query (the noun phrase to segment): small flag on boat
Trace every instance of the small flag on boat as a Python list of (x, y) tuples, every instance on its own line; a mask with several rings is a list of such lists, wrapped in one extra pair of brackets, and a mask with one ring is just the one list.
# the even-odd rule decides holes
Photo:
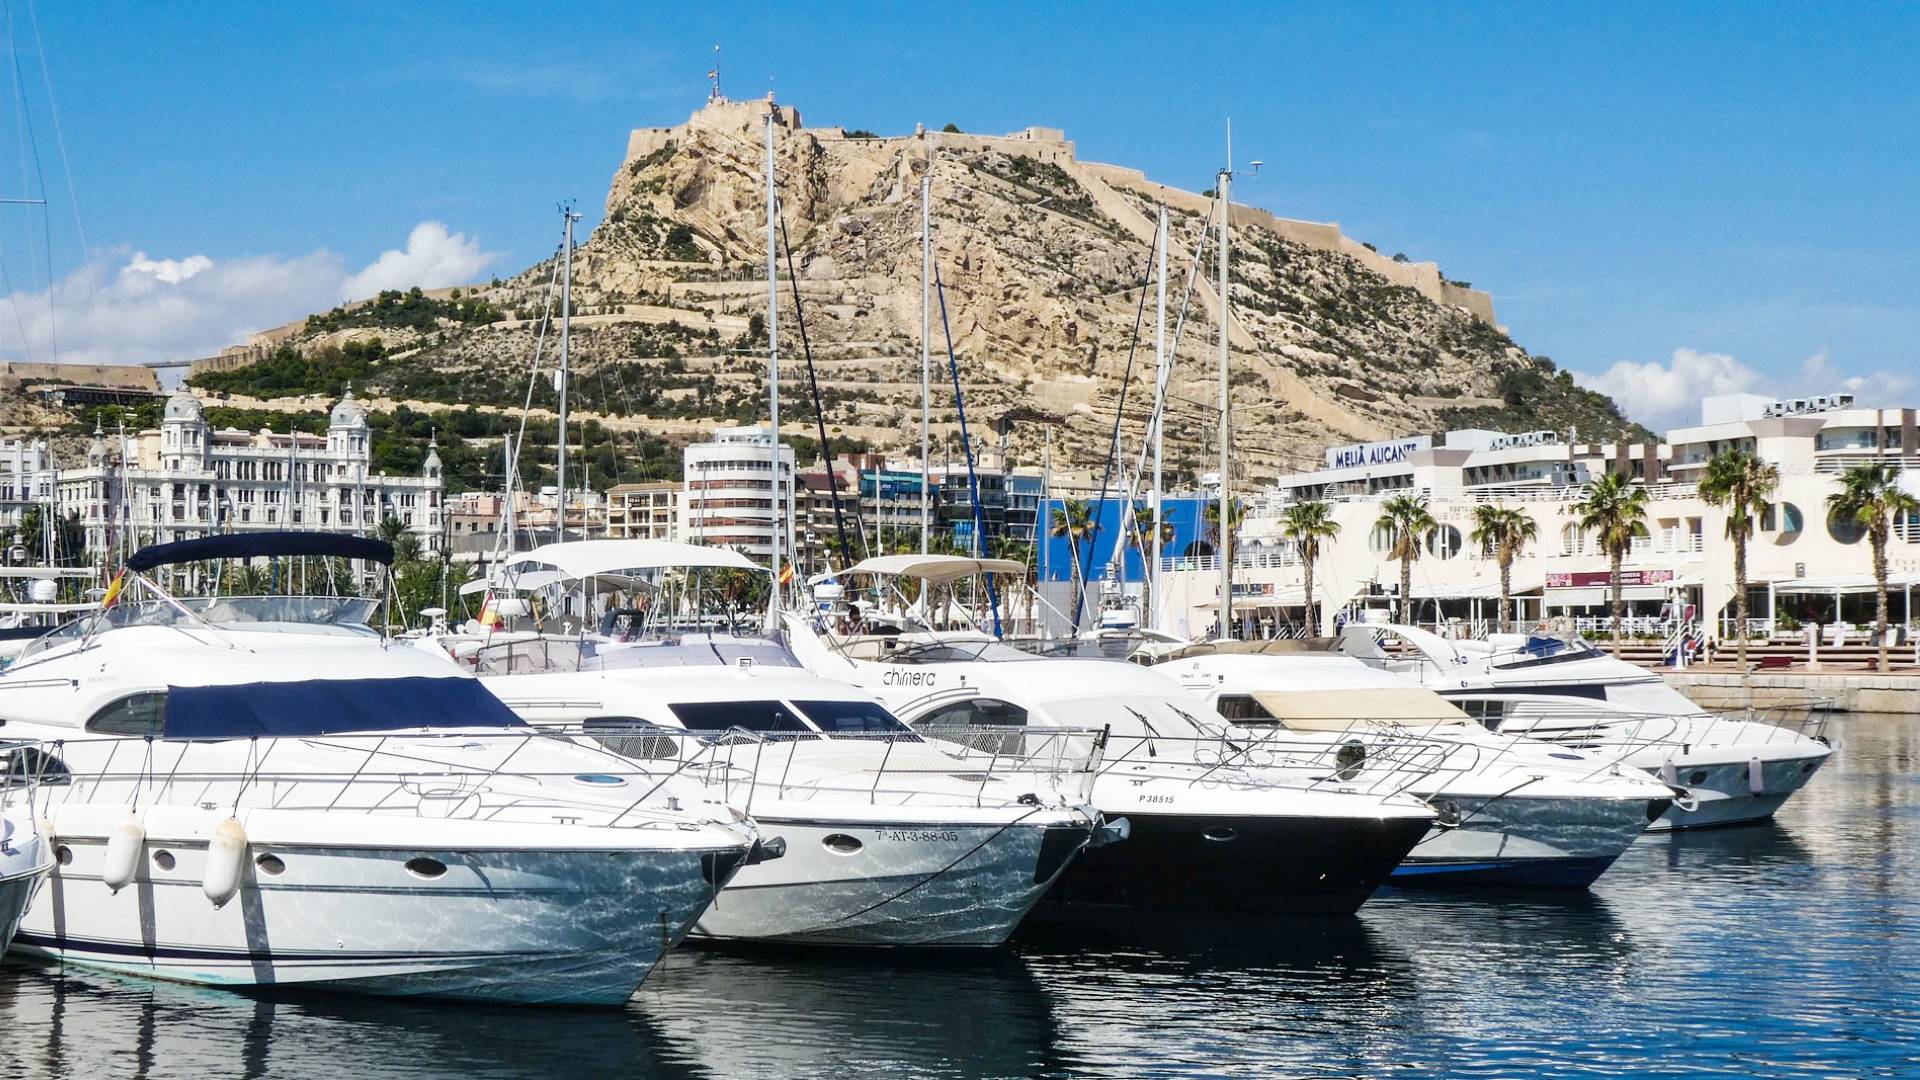
[(710, 79), (717, 79), (718, 73), (716, 68), (708, 72), (706, 77)]
[(101, 608), (104, 610), (112, 607), (123, 589), (126, 572), (124, 566), (110, 583), (101, 600)]
[(490, 589), (485, 596), (479, 618), (480, 624), (484, 627), (490, 629), (500, 628), (503, 620), (496, 608), (494, 595)]
[(790, 584), (796, 574), (792, 563), (787, 563), (782, 568), (779, 578), (779, 583), (783, 586)]

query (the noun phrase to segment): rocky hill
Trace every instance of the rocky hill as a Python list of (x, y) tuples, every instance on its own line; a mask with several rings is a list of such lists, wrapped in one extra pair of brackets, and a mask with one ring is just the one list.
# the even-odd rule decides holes
[[(831, 439), (873, 448), (917, 444), (920, 373), (920, 183), (930, 176), (935, 250), (970, 423), (977, 437), (1004, 441), (1016, 461), (1035, 462), (1045, 424), (1054, 426), (1056, 459), (1089, 468), (1103, 460), (1130, 360), (1122, 433), (1134, 453), (1151, 402), (1152, 303), (1132, 349), (1159, 204), (1171, 210), (1169, 307), (1179, 311), (1211, 201), (1114, 166), (1081, 162), (1061, 133), (1038, 128), (1003, 137), (932, 131), (894, 138), (802, 125), (797, 110), (776, 106), (776, 155), (788, 241)], [(1607, 399), (1578, 388), (1546, 358), (1530, 355), (1495, 324), (1491, 298), (1425, 264), (1382, 255), (1327, 226), (1234, 207), (1232, 366), (1234, 450), (1249, 480), (1312, 464), (1325, 444), (1471, 425), (1520, 430), (1576, 427), (1585, 439), (1637, 431)], [(764, 102), (714, 102), (677, 127), (635, 131), (608, 193), (605, 218), (575, 255), (574, 403), (607, 427), (683, 439), (714, 423), (762, 419), (765, 409)], [(197, 385), (264, 398), (326, 390), (345, 380), (392, 401), (519, 407), (554, 273), (552, 259), (504, 281), (431, 295), (391, 294), (286, 328), (240, 365), (195, 374)], [(1214, 453), (1218, 307), (1209, 255), (1178, 342), (1168, 432), (1171, 454), (1190, 479)], [(793, 437), (815, 433), (790, 279), (783, 264), (780, 319), (785, 430)], [(956, 428), (937, 305), (933, 410), (942, 434)], [(551, 385), (534, 384), (535, 405), (551, 404)]]

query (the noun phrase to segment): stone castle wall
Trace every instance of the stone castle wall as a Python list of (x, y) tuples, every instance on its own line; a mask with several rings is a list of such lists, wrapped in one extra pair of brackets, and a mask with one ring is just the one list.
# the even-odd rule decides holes
[[(1208, 214), (1209, 198), (1150, 180), (1141, 170), (1077, 159), (1075, 144), (1059, 129), (1034, 126), (1005, 136), (920, 130), (911, 135), (855, 141), (905, 145), (918, 157), (943, 149), (967, 152), (998, 152), (1029, 157), (1097, 178), (1113, 188), (1135, 191), (1184, 212)], [(1461, 307), (1490, 325), (1496, 320), (1489, 293), (1448, 281), (1435, 262), (1398, 262), (1344, 235), (1338, 224), (1287, 219), (1257, 208), (1236, 204), (1231, 210), (1235, 228), (1255, 226), (1310, 248), (1346, 254), (1386, 280), (1415, 290), (1435, 302)], [(768, 101), (714, 102), (695, 112), (681, 128), (639, 128), (631, 132), (625, 164), (640, 160), (670, 145), (681, 132), (695, 129), (736, 131), (759, 126), (769, 107)], [(773, 104), (780, 126), (796, 131), (803, 127), (798, 109)], [(807, 129), (811, 136), (823, 140), (847, 140), (844, 127)]]

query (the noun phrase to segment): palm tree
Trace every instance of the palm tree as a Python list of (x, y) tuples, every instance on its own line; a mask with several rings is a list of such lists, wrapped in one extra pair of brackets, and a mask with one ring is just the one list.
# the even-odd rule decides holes
[(1471, 540), (1495, 556), (1500, 573), (1499, 631), (1508, 632), (1512, 611), (1511, 586), (1511, 565), (1527, 545), (1537, 539), (1538, 527), (1534, 518), (1523, 510), (1491, 504), (1479, 504), (1474, 507), (1475, 526), (1470, 535)]
[(1376, 519), (1375, 528), (1387, 531), (1392, 538), (1391, 553), (1400, 563), (1400, 589), (1401, 622), (1411, 625), (1413, 621), (1411, 590), (1411, 565), (1419, 556), (1422, 539), (1438, 526), (1423, 498), (1412, 495), (1400, 495), (1389, 499), (1383, 504), (1380, 516)]
[(1610, 605), (1612, 624), (1612, 650), (1617, 657), (1621, 647), (1621, 629), (1625, 606), (1622, 594), (1621, 565), (1635, 538), (1647, 535), (1645, 520), (1649, 495), (1644, 487), (1632, 484), (1622, 473), (1606, 472), (1590, 486), (1586, 496), (1570, 509), (1578, 516), (1577, 525), (1582, 531), (1593, 533), (1602, 549), (1609, 556)]
[(1707, 504), (1724, 508), (1728, 516), (1725, 533), (1733, 545), (1737, 659), (1744, 678), (1747, 673), (1748, 592), (1746, 555), (1748, 542), (1754, 532), (1757, 516), (1766, 510), (1778, 481), (1778, 470), (1746, 449), (1730, 449), (1715, 455), (1708, 463), (1699, 484), (1699, 495)]
[[(1220, 551), (1221, 541), (1219, 524), (1220, 512), (1220, 500), (1214, 499), (1207, 502), (1204, 511), (1204, 519), (1214, 543), (1216, 554)], [(1228, 540), (1236, 541), (1243, 525), (1246, 514), (1246, 504), (1237, 498), (1230, 503), (1228, 513)], [(1237, 542), (1230, 546), (1237, 548)]]
[(1304, 599), (1310, 634), (1318, 636), (1322, 623), (1314, 599), (1314, 567), (1320, 556), (1322, 541), (1337, 538), (1341, 527), (1333, 518), (1331, 505), (1323, 501), (1314, 500), (1290, 505), (1284, 513), (1282, 520), (1282, 535), (1297, 546), (1304, 568)]
[(1152, 598), (1150, 594), (1153, 570), (1147, 563), (1152, 556), (1156, 534), (1163, 549), (1174, 540), (1175, 527), (1148, 507), (1135, 503), (1129, 511), (1127, 543), (1140, 552), (1143, 567), (1141, 617), (1143, 626), (1150, 620)]
[(1873, 572), (1876, 586), (1876, 631), (1878, 642), (1877, 670), (1886, 671), (1888, 664), (1888, 600), (1886, 548), (1894, 515), (1920, 513), (1920, 501), (1899, 486), (1897, 471), (1890, 465), (1867, 464), (1847, 469), (1839, 476), (1840, 490), (1828, 496), (1827, 503), (1830, 516), (1854, 520), (1865, 527), (1871, 547)]
[(1051, 512), (1050, 536), (1068, 538), (1070, 546), (1072, 580), (1075, 587), (1075, 601), (1071, 629), (1073, 634), (1077, 634), (1080, 611), (1080, 586), (1083, 576), (1081, 561), (1081, 543), (1093, 531), (1093, 518), (1090, 504), (1086, 500), (1067, 499)]

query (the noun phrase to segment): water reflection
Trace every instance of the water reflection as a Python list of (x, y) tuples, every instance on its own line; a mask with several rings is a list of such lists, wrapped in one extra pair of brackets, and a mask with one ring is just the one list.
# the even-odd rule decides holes
[(1920, 962), (1920, 720), (1889, 718), (1837, 723), (1840, 753), (1773, 824), (1641, 839), (1588, 895), (1386, 892), (1354, 918), (1326, 920), (1113, 919), (1029, 928), (1011, 951), (970, 958), (676, 952), (624, 1011), (497, 1010), (341, 997), (263, 999), (51, 968), (0, 967), (0, 1075), (225, 1076), (600, 1076), (1127, 1076), (1238, 1071), (1317, 1076), (1920, 1075), (1920, 997), (1909, 993)]
[(704, 1076), (690, 1053), (673, 1047), (645, 1016), (635, 1012), (472, 1008), (342, 995), (313, 995), (274, 999), (54, 967), (13, 963), (0, 971), (0, 1058), (9, 1061), (4, 1075), (165, 1077), (174, 1076), (266, 1077), (328, 1075), (381, 1078), (434, 1076), (501, 1077), (598, 1074), (615, 1062), (650, 1076)]

